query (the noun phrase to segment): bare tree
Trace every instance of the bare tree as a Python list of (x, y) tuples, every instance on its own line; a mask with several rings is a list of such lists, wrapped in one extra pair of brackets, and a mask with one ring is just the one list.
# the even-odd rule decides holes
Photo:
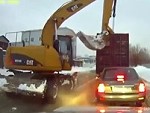
[(130, 65), (135, 66), (144, 64), (149, 63), (150, 63), (150, 56), (149, 51), (145, 48), (140, 47), (140, 45), (136, 45), (134, 46), (130, 45), (130, 50), (129, 54), (130, 56), (129, 57), (130, 61)]

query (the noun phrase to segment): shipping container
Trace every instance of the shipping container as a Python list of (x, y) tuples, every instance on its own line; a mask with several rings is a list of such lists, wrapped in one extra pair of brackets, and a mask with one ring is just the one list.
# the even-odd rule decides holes
[(104, 47), (103, 49), (99, 50), (96, 51), (96, 72), (97, 74), (101, 72), (105, 67), (122, 66), (129, 66), (129, 34), (110, 34), (109, 36), (110, 38), (109, 45)]

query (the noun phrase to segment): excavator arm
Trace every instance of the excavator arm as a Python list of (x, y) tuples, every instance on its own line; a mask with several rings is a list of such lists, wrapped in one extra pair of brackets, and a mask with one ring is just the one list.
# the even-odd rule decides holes
[(103, 49), (107, 44), (107, 43), (109, 40), (108, 34), (113, 34), (114, 32), (110, 26), (109, 28), (109, 20), (110, 20), (113, 9), (115, 7), (114, 2), (115, 4), (115, 0), (104, 0), (103, 9), (102, 24), (102, 29), (101, 33), (96, 36), (96, 37), (94, 36), (86, 35), (82, 32), (81, 31), (77, 33), (77, 35), (86, 47), (92, 50)]
[(79, 11), (83, 8), (90, 4), (91, 3), (95, 1), (96, 0), (73, 0), (71, 1), (67, 3), (66, 3), (59, 8), (48, 20), (45, 25), (43, 29), (41, 38), (42, 40), (42, 45), (47, 46), (53, 46), (53, 44), (54, 36), (58, 34), (55, 34), (58, 32), (56, 31), (59, 26), (66, 20), (73, 15)]
[(113, 6), (113, 4), (114, 0), (104, 0), (103, 11), (102, 25), (102, 33), (105, 31), (112, 33), (113, 33), (113, 31), (109, 26), (109, 21), (111, 17)]

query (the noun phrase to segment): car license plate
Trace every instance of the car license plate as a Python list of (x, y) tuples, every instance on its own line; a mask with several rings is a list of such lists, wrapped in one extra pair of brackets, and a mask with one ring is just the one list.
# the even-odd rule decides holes
[(112, 92), (113, 92), (117, 93), (115, 92), (122, 93), (127, 93), (132, 91), (132, 89), (131, 88), (123, 87), (112, 87)]

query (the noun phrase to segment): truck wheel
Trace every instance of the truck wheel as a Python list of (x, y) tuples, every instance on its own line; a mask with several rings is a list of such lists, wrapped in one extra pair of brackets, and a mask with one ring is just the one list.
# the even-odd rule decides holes
[(48, 79), (46, 85), (46, 87), (44, 93), (44, 97), (45, 101), (51, 104), (54, 104), (56, 102), (58, 95), (58, 84), (57, 84), (55, 79), (49, 80), (51, 79)]

